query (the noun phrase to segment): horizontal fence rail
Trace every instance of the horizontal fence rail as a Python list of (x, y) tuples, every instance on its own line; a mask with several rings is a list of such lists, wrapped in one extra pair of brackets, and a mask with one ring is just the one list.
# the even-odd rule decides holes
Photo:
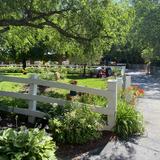
[(63, 89), (76, 91), (79, 92), (93, 94), (101, 96), (108, 97), (109, 92), (107, 90), (95, 89), (86, 87), (71, 85), (72, 84), (67, 84), (59, 82), (49, 81), (46, 80), (34, 79), (20, 78), (14, 77), (0, 76), (0, 81), (5, 81), (19, 83), (31, 84), (32, 83), (39, 85), (50, 87)]
[(37, 111), (28, 110), (30, 109), (20, 108), (9, 106), (0, 106), (0, 110), (4, 111), (11, 112), (24, 115), (29, 116), (38, 117), (39, 118), (43, 118), (47, 116), (47, 114), (36, 110)]

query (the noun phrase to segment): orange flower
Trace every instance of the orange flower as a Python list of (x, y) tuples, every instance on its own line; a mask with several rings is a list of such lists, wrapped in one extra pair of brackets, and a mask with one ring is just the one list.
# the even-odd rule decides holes
[(143, 96), (144, 94), (144, 90), (142, 89), (137, 85), (132, 85), (134, 86), (130, 86), (128, 89), (128, 91), (130, 91), (134, 96), (138, 97), (139, 96)]

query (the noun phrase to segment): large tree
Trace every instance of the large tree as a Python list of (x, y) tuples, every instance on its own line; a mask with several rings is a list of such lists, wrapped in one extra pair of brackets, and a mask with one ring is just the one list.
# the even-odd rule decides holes
[(158, 0), (144, 0), (138, 1), (134, 0), (135, 14), (136, 15), (134, 25), (132, 31), (132, 36), (133, 44), (141, 50), (142, 54), (142, 55), (146, 61), (150, 61), (156, 59), (157, 59), (158, 55), (160, 55), (160, 2), (159, 4)]

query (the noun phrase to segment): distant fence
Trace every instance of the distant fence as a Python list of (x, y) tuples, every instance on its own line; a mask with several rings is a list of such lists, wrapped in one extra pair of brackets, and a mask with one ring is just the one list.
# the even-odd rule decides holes
[(68, 84), (52, 81), (40, 80), (37, 75), (32, 75), (32, 77), (30, 78), (21, 78), (4, 76), (0, 75), (0, 82), (6, 81), (18, 83), (22, 83), (29, 84), (29, 92), (28, 94), (24, 93), (20, 93), (5, 91), (0, 91), (0, 96), (4, 96), (23, 99), (29, 101), (27, 109), (21, 108), (5, 107), (1, 107), (0, 110), (2, 110), (12, 112), (29, 116), (28, 121), (32, 123), (34, 122), (36, 116), (37, 117), (42, 118), (46, 116), (46, 114), (37, 110), (36, 108), (37, 106), (37, 102), (50, 103), (56, 103), (60, 105), (63, 105), (71, 103), (71, 101), (64, 100), (59, 98), (55, 98), (39, 95), (37, 95), (37, 91), (38, 85), (69, 90), (71, 90), (79, 92), (92, 94), (102, 96), (108, 99), (108, 104), (106, 107), (92, 106), (92, 110), (95, 112), (105, 115), (107, 115), (107, 124), (108, 125), (104, 126), (103, 130), (112, 130), (112, 129), (115, 125), (116, 118), (117, 104), (117, 90), (123, 89), (122, 88), (122, 86), (127, 87), (131, 82), (130, 83), (131, 78), (127, 77), (126, 78), (124, 83), (122, 77), (116, 80), (108, 80), (108, 89), (104, 90), (85, 87), (72, 85), (73, 84)]
[[(61, 67), (76, 68), (81, 68), (85, 66), (83, 65), (70, 65), (72, 64), (68, 65), (61, 65), (53, 64), (55, 65), (45, 64), (46, 65), (39, 64), (41, 65), (35, 64), (28, 64), (27, 67), (36, 67), (34, 68), (41, 67)], [(107, 65), (109, 66), (101, 65), (87, 65), (87, 68), (91, 68), (104, 67), (104, 68), (108, 67), (113, 68), (120, 68), (121, 70), (125, 70), (126, 66), (126, 65), (121, 64), (119, 65)], [(22, 64), (0, 64), (0, 67), (15, 67), (22, 68)]]

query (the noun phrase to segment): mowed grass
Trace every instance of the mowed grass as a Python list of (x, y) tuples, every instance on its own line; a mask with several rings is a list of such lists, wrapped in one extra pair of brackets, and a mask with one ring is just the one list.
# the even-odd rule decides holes
[[(72, 78), (64, 78), (66, 79), (62, 79), (58, 81), (64, 83), (69, 83), (73, 80), (77, 80), (78, 83), (76, 84), (79, 86), (89, 87), (91, 88), (106, 89), (107, 87), (107, 81), (106, 79), (94, 78), (78, 78), (80, 79)], [(0, 90), (3, 91), (14, 91), (16, 92), (21, 90), (23, 86), (23, 84), (10, 82), (0, 82)], [(10, 76), (14, 77), (27, 78), (31, 75), (30, 74), (24, 75), (20, 73), (9, 73), (5, 74), (0, 74), (3, 75)]]
[(63, 80), (61, 80), (59, 81), (65, 83), (69, 83), (72, 81), (70, 80), (75, 80), (79, 83), (76, 84), (79, 86), (83, 86), (93, 88), (105, 89), (107, 87), (107, 83), (106, 79), (94, 78), (88, 78), (76, 79), (71, 79), (67, 78)]
[[(11, 82), (5, 82), (7, 81), (4, 82), (0, 81), (0, 91), (12, 91), (16, 92), (22, 90), (23, 86), (23, 84)], [(8, 73), (6, 74), (0, 74), (2, 75), (16, 77), (27, 78), (28, 76), (29, 75), (24, 75), (20, 73)]]

